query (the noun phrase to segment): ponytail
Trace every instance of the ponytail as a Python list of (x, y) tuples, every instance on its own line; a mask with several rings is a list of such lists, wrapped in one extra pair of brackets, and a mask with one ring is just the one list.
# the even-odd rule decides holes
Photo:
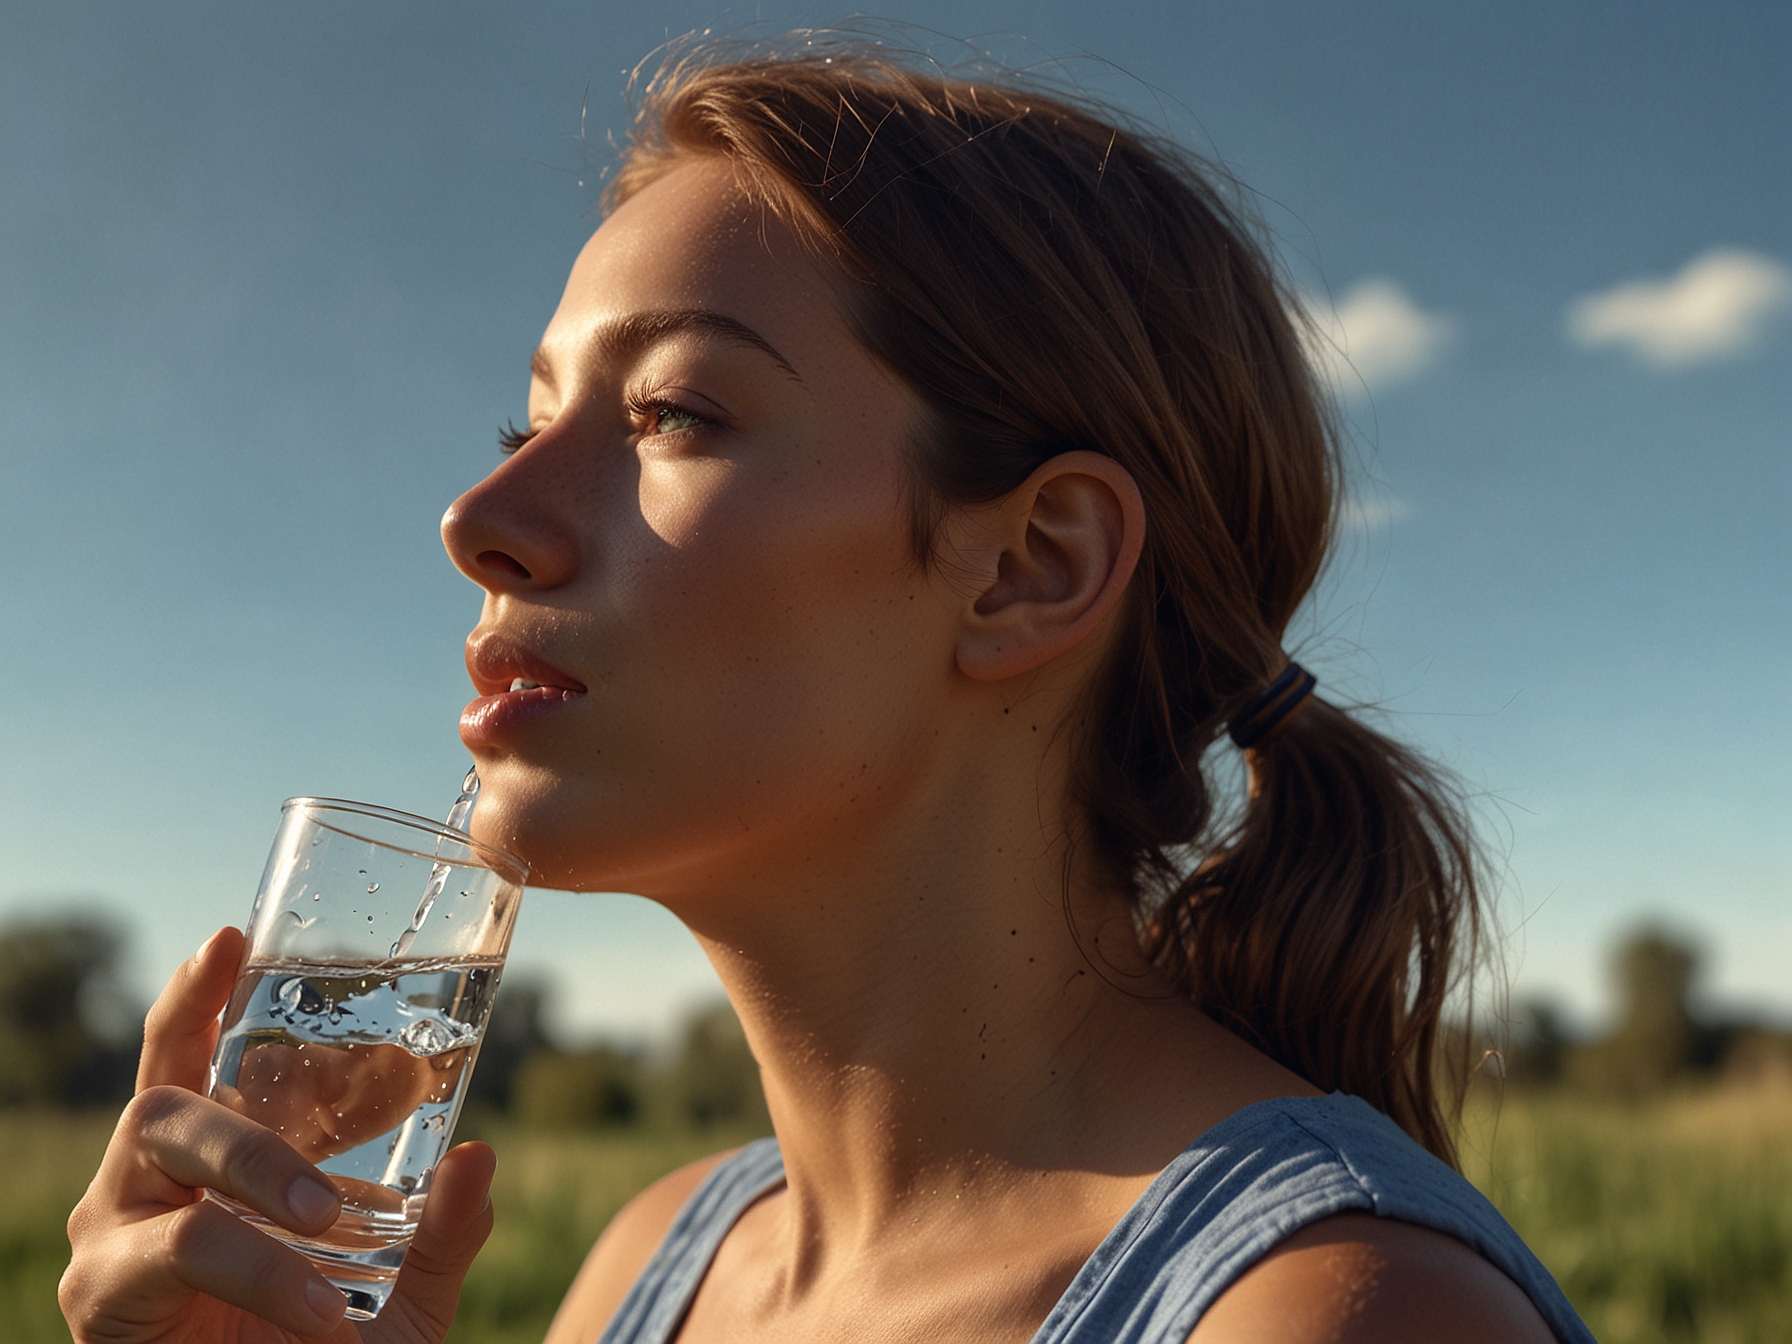
[(1460, 949), (1471, 951), (1477, 938), (1476, 849), (1462, 807), (1434, 770), (1410, 751), (1322, 701), (1312, 701), (1262, 745), (1247, 752), (1252, 794), (1240, 822), (1213, 859), (1171, 884), (1148, 927), (1147, 948), (1212, 1018), (1318, 1087), (1357, 1095), (1382, 1110), (1439, 1157), (1454, 1164), (1451, 1107), (1438, 1094), (1440, 1027)]
[(677, 52), (652, 79), (606, 204), (614, 207), (688, 155), (718, 155), (838, 273), (844, 311), (862, 345), (910, 389), (923, 407), (910, 450), (917, 558), (926, 564), (943, 506), (999, 499), (1051, 456), (1075, 447), (1109, 454), (1135, 478), (1147, 507), (1146, 543), (1079, 751), (1076, 793), (1101, 854), (1137, 896), (1147, 948), (1208, 1014), (1314, 1084), (1364, 1096), (1446, 1161), (1453, 1147), (1433, 1071), (1445, 1002), (1477, 930), (1475, 841), (1458, 802), (1430, 766), (1338, 709), (1314, 700), (1249, 749), (1253, 796), (1234, 827), (1222, 828), (1202, 762), (1230, 716), (1266, 689), (1285, 665), (1281, 635), (1325, 561), (1341, 472), (1336, 446), (1275, 270), (1220, 186), (1225, 173), (1126, 125), (1113, 110), (1009, 83), (956, 80), (823, 35), (807, 35), (795, 53)]

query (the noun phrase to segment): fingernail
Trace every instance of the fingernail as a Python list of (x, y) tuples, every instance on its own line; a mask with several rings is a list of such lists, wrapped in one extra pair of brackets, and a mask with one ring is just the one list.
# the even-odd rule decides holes
[(306, 1287), (307, 1304), (317, 1318), (326, 1325), (332, 1325), (340, 1319), (346, 1310), (346, 1298), (340, 1291), (322, 1278), (310, 1280)]
[(300, 1221), (309, 1224), (321, 1221), (336, 1209), (338, 1201), (334, 1191), (311, 1177), (300, 1177), (293, 1182), (287, 1194), (287, 1202), (290, 1209)]

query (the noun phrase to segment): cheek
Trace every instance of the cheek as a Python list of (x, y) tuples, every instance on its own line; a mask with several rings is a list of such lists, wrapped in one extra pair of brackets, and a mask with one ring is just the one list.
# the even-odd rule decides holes
[(794, 733), (818, 740), (829, 725), (845, 726), (867, 702), (886, 702), (894, 689), (914, 681), (926, 656), (920, 622), (921, 577), (906, 563), (907, 528), (892, 482), (815, 481), (791, 473), (754, 476), (744, 472), (697, 486), (687, 478), (650, 499), (651, 480), (643, 479), (643, 513), (668, 544), (634, 566), (630, 617), (656, 648), (657, 675), (672, 694), (660, 704), (665, 713), (695, 716), (734, 741), (764, 736), (781, 745)]
[(586, 801), (598, 813), (614, 881), (633, 868), (632, 887), (653, 894), (649, 873), (668, 855), (739, 855), (739, 845), (773, 844), (875, 803), (904, 775), (953, 667), (949, 631), (908, 553), (908, 519), (894, 481), (716, 470), (724, 464), (705, 463), (701, 472), (642, 472), (641, 514), (655, 541), (618, 560), (607, 587), (615, 623), (598, 710)]

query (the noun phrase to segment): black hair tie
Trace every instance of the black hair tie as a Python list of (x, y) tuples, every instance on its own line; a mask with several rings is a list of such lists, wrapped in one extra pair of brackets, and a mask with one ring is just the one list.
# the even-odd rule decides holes
[(1230, 720), (1227, 730), (1232, 741), (1240, 749), (1248, 749), (1263, 743), (1307, 704), (1317, 684), (1317, 679), (1298, 664), (1290, 661), (1276, 679)]

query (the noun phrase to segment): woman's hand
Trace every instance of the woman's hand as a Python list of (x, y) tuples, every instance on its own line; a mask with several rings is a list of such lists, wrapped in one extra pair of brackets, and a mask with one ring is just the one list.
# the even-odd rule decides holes
[(148, 1016), (136, 1098), (125, 1108), (98, 1173), (68, 1221), (73, 1259), (61, 1282), (60, 1302), (77, 1344), (177, 1341), (181, 1344), (271, 1344), (323, 1336), (340, 1344), (438, 1344), (449, 1328), (466, 1271), (490, 1230), (489, 1185), (495, 1157), (483, 1144), (464, 1144), (444, 1156), (392, 1297), (375, 1321), (344, 1322), (345, 1299), (304, 1256), (201, 1196), (205, 1187), (221, 1191), (296, 1233), (316, 1235), (334, 1223), (340, 1204), (331, 1182), (272, 1131), (200, 1095), (242, 949), (242, 934), (225, 928), (178, 970)]

